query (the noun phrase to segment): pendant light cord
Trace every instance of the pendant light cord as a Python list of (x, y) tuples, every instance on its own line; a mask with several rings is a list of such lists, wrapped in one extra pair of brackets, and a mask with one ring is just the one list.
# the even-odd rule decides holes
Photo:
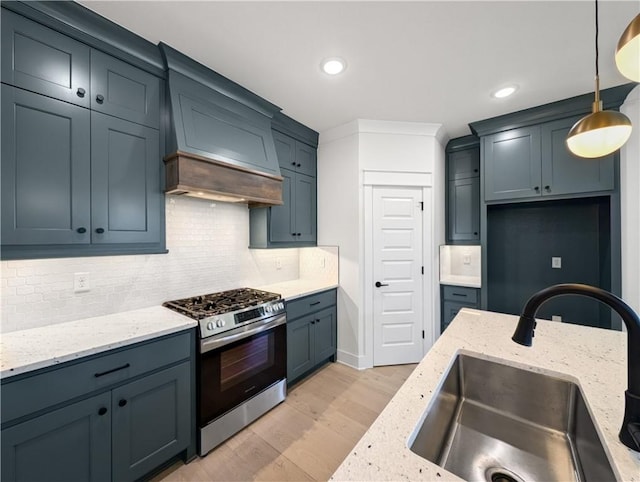
[(598, 37), (599, 33), (598, 8), (598, 0), (595, 0), (595, 67), (596, 77), (600, 76), (599, 75), (599, 58)]

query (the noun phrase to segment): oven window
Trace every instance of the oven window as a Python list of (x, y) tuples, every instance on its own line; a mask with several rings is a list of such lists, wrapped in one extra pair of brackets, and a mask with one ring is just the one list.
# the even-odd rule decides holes
[(222, 352), (220, 355), (220, 387), (222, 392), (226, 391), (234, 386), (247, 380), (263, 370), (271, 368), (274, 364), (274, 346), (273, 333), (266, 336), (256, 337)]

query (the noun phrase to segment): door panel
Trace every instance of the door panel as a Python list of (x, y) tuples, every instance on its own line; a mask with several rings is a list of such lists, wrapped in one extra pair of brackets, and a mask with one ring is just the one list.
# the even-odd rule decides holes
[(295, 158), (296, 162), (296, 168), (297, 172), (305, 174), (314, 177), (316, 176), (317, 152), (315, 148), (299, 142), (296, 142)]
[(422, 337), (423, 321), (422, 243), (422, 190), (418, 188), (389, 188), (375, 187), (373, 191), (373, 237), (374, 263), (373, 270), (374, 280), (384, 285), (374, 289), (373, 327), (374, 337), (374, 365), (413, 363), (419, 361), (423, 355), (423, 341)]
[(313, 367), (315, 363), (315, 349), (311, 322), (315, 319), (312, 315), (287, 323), (287, 378), (289, 383), (297, 378)]
[(479, 204), (480, 200), (479, 191), (479, 177), (464, 179), (449, 182), (449, 211), (448, 215), (449, 229), (448, 237), (451, 241), (474, 240), (479, 240), (479, 217), (480, 211)]
[(4, 85), (2, 89), (2, 245), (85, 244), (90, 241), (90, 138), (89, 111), (74, 105)]
[(316, 222), (317, 210), (316, 205), (317, 201), (316, 188), (316, 178), (300, 174), (296, 174), (295, 179), (295, 221), (296, 241), (305, 242), (311, 242), (316, 240)]
[(273, 206), (270, 208), (270, 238), (271, 242), (284, 242), (296, 240), (294, 235), (293, 237), (294, 227), (295, 200), (293, 196), (295, 173), (286, 169), (281, 169), (281, 176), (283, 177), (282, 190), (282, 195), (284, 204), (279, 206)]
[(335, 307), (318, 312), (314, 315), (315, 321), (313, 330), (315, 350), (315, 362), (316, 364), (334, 355), (336, 348), (336, 324), (334, 319), (335, 313)]

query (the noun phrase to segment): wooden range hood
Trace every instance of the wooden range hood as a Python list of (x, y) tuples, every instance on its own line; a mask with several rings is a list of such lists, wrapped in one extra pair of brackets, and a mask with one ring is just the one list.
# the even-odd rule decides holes
[(166, 193), (229, 202), (247, 203), (251, 207), (262, 207), (282, 204), (282, 179), (271, 128), (274, 115), (280, 112), (280, 108), (161, 42), (160, 47), (167, 70), (168, 98), (170, 108), (168, 122), (167, 145), (165, 153)]
[(283, 204), (282, 197), (282, 177), (221, 162), (209, 158), (179, 151), (165, 157), (166, 187), (165, 193), (179, 195), (188, 195), (193, 197), (230, 202), (248, 203), (249, 207), (262, 207)]

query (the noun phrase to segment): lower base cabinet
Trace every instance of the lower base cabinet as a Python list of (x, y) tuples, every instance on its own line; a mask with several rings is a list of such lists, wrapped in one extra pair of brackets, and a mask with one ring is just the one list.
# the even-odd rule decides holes
[(328, 361), (335, 361), (337, 345), (336, 339), (337, 327), (336, 298), (336, 290), (331, 290), (324, 292), (287, 302), (287, 313), (289, 318), (287, 324), (287, 384), (292, 385)]
[[(55, 384), (59, 377), (67, 377), (66, 382), (60, 378), (59, 385), (68, 384), (68, 378), (85, 371), (94, 379), (104, 376), (107, 383), (124, 377), (125, 383), (111, 383), (112, 387), (93, 396), (48, 411), (48, 406), (36, 413), (46, 412), (33, 417), (27, 413), (14, 424), (3, 419), (1, 477), (3, 481), (53, 482), (90, 481), (131, 481), (141, 478), (182, 452), (186, 452), (192, 443), (192, 363), (190, 359), (192, 336), (184, 334), (155, 347), (153, 342), (139, 349), (131, 348), (111, 356), (118, 365), (104, 371), (99, 358), (83, 363), (88, 365), (85, 370), (82, 363), (67, 368), (63, 367), (43, 374), (13, 382), (22, 386), (3, 385), (3, 389), (8, 388), (9, 398), (8, 403), (15, 403), (13, 393), (23, 392), (25, 398), (44, 382)], [(127, 382), (126, 372), (135, 373), (139, 361), (143, 372), (149, 368), (152, 372)], [(174, 362), (166, 368), (156, 367), (166, 349), (168, 354), (167, 362)], [(173, 360), (184, 356), (188, 359), (177, 363)], [(8, 408), (9, 413), (18, 413), (19, 409)], [(58, 395), (52, 390), (52, 399)]]
[(475, 288), (462, 287), (445, 285), (441, 287), (442, 315), (441, 328), (441, 332), (443, 332), (463, 307), (479, 309), (479, 290)]

